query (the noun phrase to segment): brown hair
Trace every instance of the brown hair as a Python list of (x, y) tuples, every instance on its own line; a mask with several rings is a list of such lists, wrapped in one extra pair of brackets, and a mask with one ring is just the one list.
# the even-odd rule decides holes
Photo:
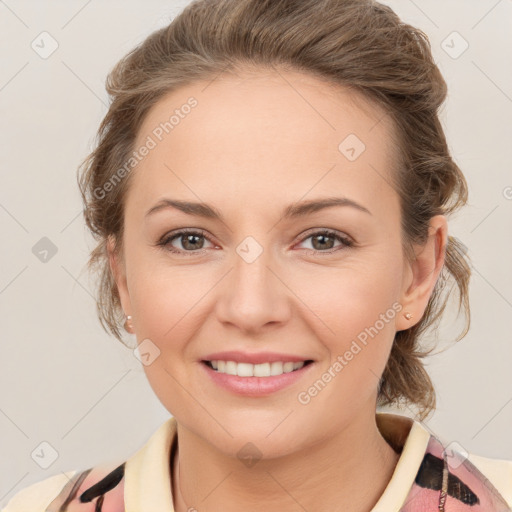
[[(102, 327), (122, 342), (120, 326), (124, 320), (116, 285), (110, 270), (106, 245), (109, 235), (115, 239), (115, 252), (122, 256), (123, 224), (123, 206), (132, 173), (128, 173), (116, 186), (109, 186), (132, 155), (136, 136), (147, 112), (163, 95), (194, 81), (213, 79), (222, 72), (233, 72), (251, 65), (258, 67), (273, 66), (301, 71), (354, 90), (381, 106), (390, 117), (398, 133), (397, 159), (400, 164), (393, 174), (394, 185), (400, 198), (404, 252), (410, 259), (412, 244), (426, 241), (429, 220), (437, 214), (449, 214), (466, 203), (468, 192), (464, 176), (450, 155), (437, 111), (447, 95), (447, 86), (433, 59), (428, 38), (422, 31), (401, 21), (391, 8), (371, 0), (196, 0), (190, 4), (167, 26), (153, 33), (119, 62), (107, 77), (106, 87), (111, 100), (109, 109), (99, 128), (95, 150), (82, 162), (79, 185), (84, 203), (85, 222), (98, 243), (90, 255), (88, 270), (99, 269), (97, 311)], [(453, 287), (447, 290), (448, 278), (452, 278), (459, 289), (458, 312), (463, 304), (466, 315), (465, 328), (457, 341), (467, 334), (470, 323), (468, 291), (470, 267), (464, 244), (449, 235), (445, 263), (422, 319), (409, 329), (397, 332), (389, 359), (379, 384), (378, 405), (399, 405), (404, 401), (418, 408), (422, 420), (436, 407), (435, 392), (421, 359), (432, 351), (420, 351), (419, 338), (428, 328), (437, 327)]]

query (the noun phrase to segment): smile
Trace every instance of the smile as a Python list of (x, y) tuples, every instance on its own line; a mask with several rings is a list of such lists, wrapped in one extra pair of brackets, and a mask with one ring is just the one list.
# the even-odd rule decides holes
[(282, 362), (280, 361), (261, 363), (262, 364), (238, 363), (234, 361), (212, 360), (214, 361), (203, 361), (206, 365), (220, 373), (242, 377), (268, 377), (280, 375), (284, 373), (289, 373), (300, 369), (304, 366), (312, 362), (311, 360), (299, 362)]

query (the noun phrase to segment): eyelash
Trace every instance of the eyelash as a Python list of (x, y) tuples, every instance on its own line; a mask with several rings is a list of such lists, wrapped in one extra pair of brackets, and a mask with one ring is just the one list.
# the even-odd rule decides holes
[[(212, 243), (203, 230), (199, 229), (186, 229), (175, 232), (172, 232), (162, 238), (156, 245), (159, 246), (175, 254), (186, 256), (194, 256), (202, 253), (207, 249), (203, 249), (192, 251), (185, 251), (172, 247), (169, 243), (181, 236), (189, 234), (198, 235), (205, 238)], [(330, 236), (341, 242), (346, 247), (341, 247), (342, 249), (352, 247), (356, 244), (352, 240), (345, 236), (340, 235), (335, 231), (326, 229), (311, 232), (300, 240), (299, 244), (316, 235)], [(313, 249), (306, 249), (319, 254), (332, 254), (340, 250), (340, 245), (339, 247), (324, 251)]]

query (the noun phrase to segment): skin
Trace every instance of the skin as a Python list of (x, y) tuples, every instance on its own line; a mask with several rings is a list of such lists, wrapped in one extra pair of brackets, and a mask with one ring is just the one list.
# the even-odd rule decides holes
[[(193, 507), (200, 512), (254, 510), (362, 512), (371, 510), (388, 484), (399, 457), (381, 436), (375, 420), (378, 381), (386, 365), (396, 331), (409, 328), (421, 318), (443, 265), (447, 236), (446, 217), (433, 217), (426, 245), (415, 247), (416, 259), (409, 263), (402, 253), (399, 196), (389, 183), (394, 163), (393, 126), (383, 112), (356, 93), (302, 73), (261, 69), (217, 77), (213, 82), (190, 84), (165, 96), (150, 110), (139, 131), (136, 147), (140, 147), (155, 128), (193, 95), (199, 103), (136, 167), (125, 203), (124, 252), (118, 258), (109, 243), (110, 264), (118, 287), (124, 313), (131, 316), (138, 343), (149, 338), (161, 354), (143, 370), (160, 401), (177, 420), (179, 440), (172, 491), (177, 512)], [(250, 352), (271, 351), (297, 354), (316, 361), (305, 378), (284, 389), (266, 397), (244, 397), (217, 387), (207, 379), (199, 361), (210, 352), (235, 349)], [(306, 390), (347, 350), (360, 332), (373, 325), (396, 302), (403, 307), (307, 406), (298, 402), (297, 393)], [(347, 196), (370, 210), (371, 215), (350, 207), (330, 207), (297, 219), (283, 220), (282, 211), (292, 202), (333, 196)], [(175, 209), (164, 209), (145, 219), (145, 213), (163, 197), (209, 203), (221, 211), (226, 221), (191, 216)], [(187, 237), (175, 238), (171, 246), (186, 253), (181, 256), (155, 244), (165, 235), (182, 227), (203, 229), (207, 235), (187, 247)], [(350, 162), (337, 147), (352, 132), (367, 146), (357, 159)], [(315, 229), (333, 229), (356, 242), (351, 248), (332, 238), (325, 247), (313, 245)], [(250, 235), (264, 250), (256, 260), (248, 264), (235, 250)], [(250, 441), (263, 456), (250, 468), (237, 457), (237, 452)], [(411, 321), (404, 318), (404, 310), (414, 315)]]

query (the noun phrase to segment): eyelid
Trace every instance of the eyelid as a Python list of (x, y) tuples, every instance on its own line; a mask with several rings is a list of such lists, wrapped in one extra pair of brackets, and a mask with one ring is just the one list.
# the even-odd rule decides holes
[(193, 251), (186, 251), (179, 249), (174, 248), (170, 249), (168, 247), (173, 240), (178, 239), (183, 235), (190, 234), (199, 235), (203, 237), (215, 246), (217, 245), (211, 238), (206, 231), (200, 228), (179, 228), (163, 235), (157, 243), (156, 245), (172, 253), (180, 255), (194, 255), (203, 254), (207, 249), (201, 249)]
[(300, 234), (297, 238), (297, 242), (301, 242), (308, 238), (314, 234), (320, 234), (324, 233), (332, 236), (336, 236), (350, 243), (355, 245), (355, 241), (352, 237), (345, 233), (340, 231), (333, 228), (310, 228)]
[[(326, 255), (335, 253), (343, 249), (347, 249), (357, 245), (352, 237), (344, 233), (332, 228), (311, 228), (301, 233), (293, 243), (294, 246), (305, 241), (314, 235), (324, 235), (332, 237), (337, 240), (341, 241), (341, 246), (327, 250), (305, 249), (310, 251), (316, 255)], [(189, 251), (173, 248), (168, 248), (171, 242), (183, 235), (190, 234), (199, 235), (207, 240), (215, 246), (219, 246), (211, 238), (206, 231), (200, 228), (192, 228), (179, 228), (167, 233), (158, 241), (156, 245), (170, 252), (179, 256), (183, 255), (190, 256), (195, 256), (204, 254), (207, 249), (201, 249)]]

